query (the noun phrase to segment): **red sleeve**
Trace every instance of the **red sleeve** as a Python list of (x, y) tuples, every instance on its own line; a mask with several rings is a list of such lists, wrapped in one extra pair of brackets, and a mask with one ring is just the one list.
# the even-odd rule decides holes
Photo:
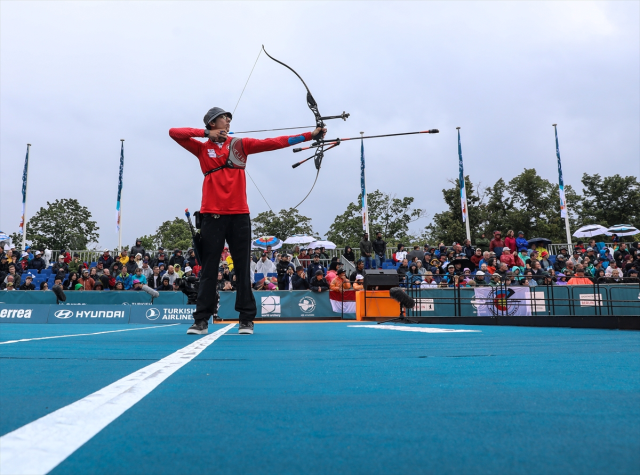
[(306, 132), (306, 133), (295, 135), (264, 139), (243, 138), (242, 143), (245, 154), (248, 155), (268, 151), (276, 150), (288, 147), (300, 143), (311, 140), (311, 132)]
[(204, 129), (186, 128), (170, 128), (169, 133), (170, 137), (174, 139), (179, 144), (193, 154), (198, 156), (203, 143), (193, 138), (194, 137), (204, 137)]

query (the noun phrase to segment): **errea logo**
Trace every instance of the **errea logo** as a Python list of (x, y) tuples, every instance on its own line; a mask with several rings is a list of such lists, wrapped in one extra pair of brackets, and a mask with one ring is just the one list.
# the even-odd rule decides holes
[(24, 318), (31, 318), (32, 309), (2, 309), (0, 312), (0, 318), (7, 318), (12, 319), (19, 318), (17, 319)]
[(62, 309), (64, 310), (59, 310), (54, 313), (54, 317), (61, 319), (65, 319), (72, 318), (74, 314), (75, 313), (71, 310), (66, 310)]

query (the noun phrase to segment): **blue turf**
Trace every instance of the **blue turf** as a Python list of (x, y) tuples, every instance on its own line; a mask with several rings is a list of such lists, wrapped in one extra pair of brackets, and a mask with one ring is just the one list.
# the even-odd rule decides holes
[[(349, 327), (344, 323), (311, 324), (257, 324), (254, 336), (225, 335), (62, 463), (51, 473), (361, 473), (365, 474), (450, 473), (556, 473), (560, 474), (637, 473), (640, 462), (640, 333), (596, 330), (428, 325), (437, 328), (477, 329), (482, 333), (429, 334)], [(109, 360), (116, 354), (159, 359), (189, 342), (182, 326), (154, 330), (54, 340), (47, 346), (37, 342), (11, 345), (15, 351), (35, 356), (61, 354), (97, 356), (90, 364), (55, 369), (55, 363), (35, 378), (32, 373), (37, 364), (11, 374), (23, 383), (11, 397), (17, 398), (33, 384), (39, 387), (43, 402), (54, 396), (47, 388), (65, 374), (69, 393), (86, 393), (104, 386), (150, 362), (137, 360)], [(3, 389), (6, 369), (17, 361), (3, 359)], [(2, 414), (5, 418), (5, 389), (1, 391)], [(22, 409), (35, 418), (29, 405)], [(88, 370), (97, 363), (101, 371)]]
[[(137, 370), (162, 358), (193, 341), (183, 331), (177, 334), (168, 327), (156, 325), (153, 329), (25, 342), (0, 345), (0, 436), (53, 411), (72, 403)], [(0, 341), (50, 336), (89, 333), (134, 328), (144, 328), (146, 325), (123, 325), (103, 324), (81, 325), (43, 325), (1, 324), (0, 329)]]

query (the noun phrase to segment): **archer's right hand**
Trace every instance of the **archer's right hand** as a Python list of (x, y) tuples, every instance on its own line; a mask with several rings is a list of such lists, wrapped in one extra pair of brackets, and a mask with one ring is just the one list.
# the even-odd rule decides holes
[(227, 138), (227, 130), (217, 129), (215, 130), (209, 130), (208, 137), (212, 142), (216, 142), (221, 143), (225, 142)]

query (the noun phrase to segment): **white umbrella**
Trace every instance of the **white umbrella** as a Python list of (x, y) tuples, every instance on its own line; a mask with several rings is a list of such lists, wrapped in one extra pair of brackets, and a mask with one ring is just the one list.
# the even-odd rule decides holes
[(316, 238), (312, 236), (304, 235), (300, 234), (296, 234), (296, 235), (291, 236), (284, 241), (284, 244), (305, 244), (310, 243), (316, 240)]
[(615, 234), (619, 236), (629, 236), (639, 234), (640, 230), (630, 225), (626, 224), (618, 224), (607, 229), (605, 233), (609, 236)]
[(307, 246), (311, 249), (319, 248), (323, 247), (326, 249), (336, 249), (337, 246), (332, 242), (330, 241), (315, 241)]
[(607, 228), (600, 225), (595, 224), (591, 225), (587, 225), (583, 226), (576, 231), (572, 236), (579, 238), (591, 237), (606, 234)]

